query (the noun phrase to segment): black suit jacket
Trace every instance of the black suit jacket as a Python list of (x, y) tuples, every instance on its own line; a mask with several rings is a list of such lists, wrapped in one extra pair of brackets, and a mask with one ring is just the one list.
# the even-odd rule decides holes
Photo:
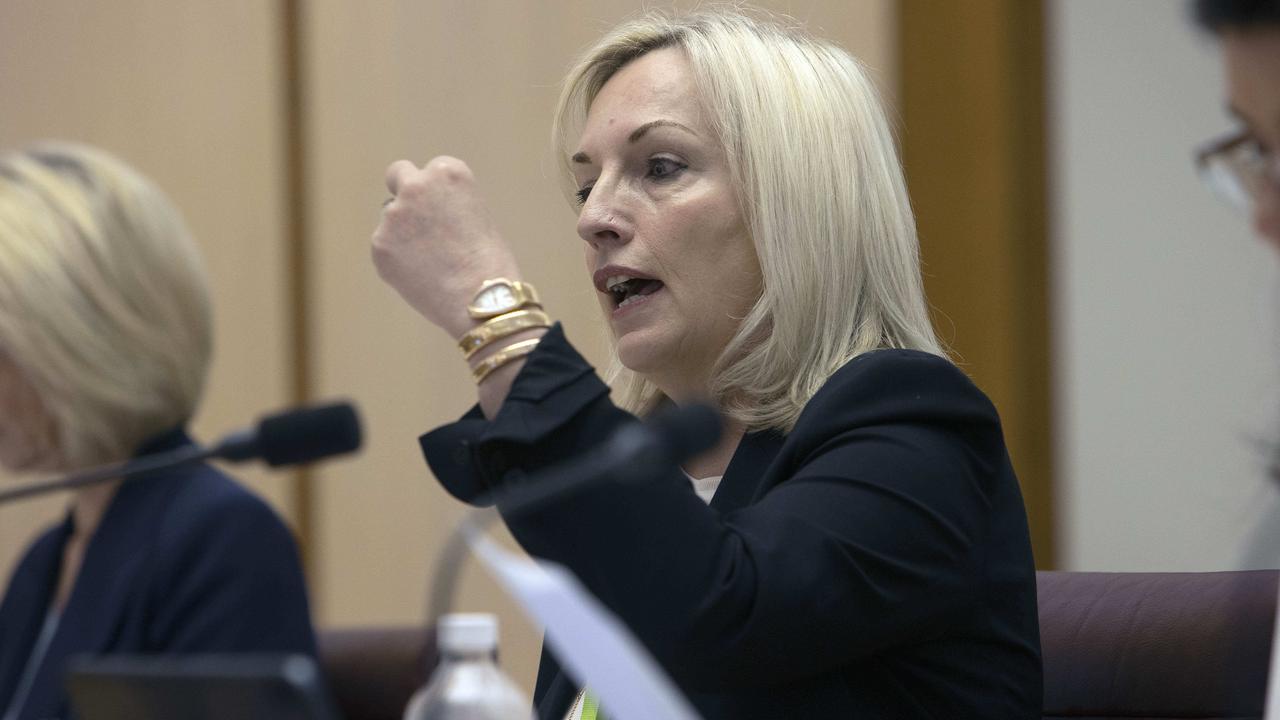
[[(122, 484), (90, 541), (77, 580), (18, 719), (66, 718), (71, 714), (63, 683), (66, 663), (71, 655), (116, 653), (145, 654), (177, 653), (298, 652), (315, 655), (315, 644), (303, 577), (292, 534), (264, 502), (208, 465), (198, 464), (160, 472)], [(74, 528), (69, 514), (66, 521), (40, 535), (17, 566), (0, 607), (0, 714), (9, 706), (57, 587), (64, 545)], [(145, 446), (142, 452), (158, 452), (191, 444), (184, 432), (174, 431)]]
[[(607, 477), (534, 513), (505, 518), (525, 550), (567, 566), (640, 637), (705, 718), (1040, 718), (1042, 688), (1034, 568), (1023, 504), (992, 403), (953, 365), (943, 358), (914, 351), (885, 350), (860, 356), (835, 373), (806, 407), (792, 433), (750, 433), (741, 442), (709, 507), (696, 497), (687, 478), (677, 470), (658, 472), (650, 483), (616, 482)], [(607, 389), (556, 327), (531, 355), (493, 423), (476, 412), (421, 439), (436, 477), (459, 498), (473, 501), (493, 486), (524, 482), (535, 471), (602, 441), (622, 425), (637, 420), (609, 402)], [(561, 720), (578, 687), (545, 652), (534, 699), (543, 720)]]

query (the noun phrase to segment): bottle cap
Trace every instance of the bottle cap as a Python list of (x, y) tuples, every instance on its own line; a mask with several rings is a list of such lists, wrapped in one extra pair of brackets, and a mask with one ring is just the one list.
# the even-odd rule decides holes
[(437, 628), (437, 645), (442, 652), (457, 653), (474, 653), (491, 652), (496, 649), (498, 638), (498, 620), (495, 615), (484, 613), (459, 613), (444, 615), (439, 621)]

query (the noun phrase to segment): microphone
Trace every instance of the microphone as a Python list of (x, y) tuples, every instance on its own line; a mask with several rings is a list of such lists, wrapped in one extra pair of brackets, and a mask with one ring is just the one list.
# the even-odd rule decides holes
[(626, 482), (642, 482), (652, 477), (655, 472), (676, 466), (685, 460), (714, 446), (721, 434), (721, 420), (717, 411), (707, 405), (694, 404), (685, 406), (665, 408), (643, 422), (629, 424), (619, 429), (603, 443), (579, 457), (552, 466), (516, 485), (496, 489), (486, 500), (495, 502), (507, 515), (528, 513), (557, 500), (563, 495), (605, 475)]
[(221, 459), (236, 463), (259, 458), (272, 467), (307, 463), (327, 457), (353, 452), (360, 447), (362, 440), (360, 423), (353, 404), (342, 402), (315, 407), (292, 409), (262, 417), (253, 427), (231, 433), (210, 448), (195, 445), (80, 471), (63, 477), (29, 482), (0, 490), (0, 504), (52, 492), (77, 488), (110, 480), (136, 477), (159, 470), (209, 459)]
[(238, 462), (259, 458), (272, 467), (306, 463), (329, 456), (349, 453), (359, 448), (362, 440), (360, 423), (354, 408), (350, 403), (336, 403), (322, 406), (289, 410), (261, 418), (255, 427), (228, 435), (213, 448), (212, 457)]
[(653, 467), (670, 467), (713, 447), (720, 437), (722, 428), (719, 414), (708, 405), (694, 404), (689, 406), (664, 408), (646, 422), (630, 424), (621, 428), (595, 452), (583, 458), (580, 462), (585, 467), (595, 464), (606, 467), (630, 479), (646, 478)]
[[(529, 513), (561, 499), (605, 475), (628, 482), (644, 482), (660, 471), (675, 467), (685, 460), (713, 447), (722, 435), (722, 421), (716, 410), (706, 405), (692, 405), (665, 408), (643, 422), (629, 424), (621, 428), (600, 445), (579, 457), (559, 463), (540, 471), (518, 484), (493, 491), (479, 500), (477, 504), (487, 505), (491, 502), (500, 506), (507, 517)], [(430, 618), (435, 621), (451, 610), (463, 560), (467, 554), (468, 538), (483, 531), (498, 516), (489, 507), (474, 509), (456, 526), (440, 552), (431, 585)]]

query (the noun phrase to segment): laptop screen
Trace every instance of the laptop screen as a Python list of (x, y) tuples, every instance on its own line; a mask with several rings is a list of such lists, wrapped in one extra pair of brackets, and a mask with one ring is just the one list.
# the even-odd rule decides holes
[(301, 655), (275, 656), (249, 655), (155, 656), (118, 656), (84, 657), (72, 659), (67, 682), (72, 704), (78, 720), (223, 720), (230, 718), (273, 720), (340, 720), (314, 659)]

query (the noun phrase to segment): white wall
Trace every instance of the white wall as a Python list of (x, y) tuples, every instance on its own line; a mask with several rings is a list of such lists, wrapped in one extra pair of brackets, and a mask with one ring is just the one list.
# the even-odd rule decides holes
[[(1131, 570), (1207, 570), (1276, 563), (1280, 556), (1280, 483), (1265, 480), (1264, 437), (1280, 442), (1280, 345), (1277, 341), (1277, 258), (1251, 236), (1248, 222), (1212, 197), (1198, 182), (1190, 162), (1194, 146), (1230, 128), (1221, 97), (1222, 85), (1215, 44), (1190, 25), (1185, 4), (1168, 0), (1051, 0), (1048, 5), (1053, 268), (1061, 563), (1064, 569)], [(1250, 543), (1265, 551), (1251, 560), (1244, 557)]]
[[(42, 0), (38, 2), (0, 2), (0, 149), (11, 149), (47, 137), (95, 144), (115, 153), (156, 182), (183, 212), (209, 270), (214, 307), (214, 351), (208, 384), (192, 432), (206, 442), (288, 402), (287, 309), (281, 283), (287, 269), (281, 234), (285, 216), (281, 119), (276, 80), (278, 21), (273, 4), (254, 0), (219, 3), (177, 3), (166, 0), (117, 0), (107, 3), (84, 3), (77, 0)], [(0, 507), (0, 588), (6, 583), (12, 566), (39, 528), (61, 519), (68, 497), (60, 495)], [(288, 517), (293, 495), (286, 476), (243, 465), (234, 470)], [(0, 470), (0, 486), (13, 480)]]

